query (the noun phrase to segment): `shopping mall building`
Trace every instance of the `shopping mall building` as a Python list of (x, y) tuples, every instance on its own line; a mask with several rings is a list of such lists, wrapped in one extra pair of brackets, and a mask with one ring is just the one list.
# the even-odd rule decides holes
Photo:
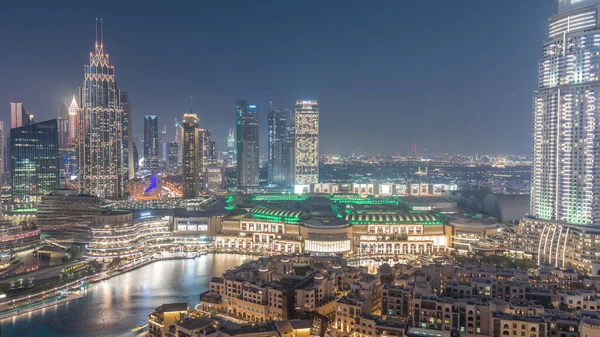
[(475, 240), (499, 229), (498, 223), (481, 221), (458, 213), (453, 204), (438, 198), (415, 199), (410, 202), (394, 197), (361, 197), (356, 194), (259, 194), (232, 196), (214, 204), (202, 211), (168, 210), (110, 212), (95, 216), (94, 224), (90, 226), (92, 234), (87, 256), (95, 258), (129, 257), (161, 251), (198, 251), (213, 250), (227, 252), (268, 254), (281, 253), (309, 253), (314, 255), (343, 254), (381, 256), (420, 255), (437, 255), (454, 249), (453, 242), (456, 237), (457, 249), (468, 250), (470, 240)]

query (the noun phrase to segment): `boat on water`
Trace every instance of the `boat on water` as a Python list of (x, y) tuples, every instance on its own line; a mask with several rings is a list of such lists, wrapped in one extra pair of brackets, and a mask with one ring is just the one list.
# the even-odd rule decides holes
[(147, 324), (139, 326), (138, 326), (132, 329), (131, 331), (133, 332), (137, 332), (147, 327), (149, 325)]

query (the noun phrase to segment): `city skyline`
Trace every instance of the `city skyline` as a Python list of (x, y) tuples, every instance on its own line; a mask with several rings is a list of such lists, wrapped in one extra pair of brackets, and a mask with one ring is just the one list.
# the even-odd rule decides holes
[[(82, 57), (89, 49), (89, 41), (94, 32), (93, 22), (96, 16), (104, 18), (104, 29), (113, 62), (118, 69), (119, 83), (128, 88), (133, 107), (133, 130), (135, 138), (141, 138), (143, 114), (154, 114), (172, 131), (170, 120), (189, 110), (188, 96), (194, 96), (193, 109), (205, 127), (211, 129), (219, 151), (225, 151), (227, 132), (234, 122), (229, 112), (237, 97), (245, 97), (265, 108), (271, 100), (276, 107), (291, 108), (297, 99), (318, 99), (326, 114), (322, 116), (321, 153), (348, 154), (347, 145), (352, 141), (354, 153), (364, 153), (371, 149), (383, 154), (410, 154), (413, 141), (431, 153), (530, 153), (530, 96), (535, 87), (535, 61), (541, 54), (530, 41), (543, 41), (548, 29), (539, 23), (557, 11), (554, 2), (531, 1), (526, 3), (488, 4), (467, 1), (456, 4), (437, 4), (460, 17), (468, 17), (459, 10), (486, 11), (497, 13), (490, 25), (509, 20), (516, 25), (501, 32), (492, 31), (474, 32), (477, 22), (461, 24), (456, 28), (476, 45), (453, 47), (436, 35), (445, 25), (444, 17), (425, 18), (420, 4), (376, 4), (372, 6), (344, 6), (340, 3), (322, 4), (323, 14), (315, 18), (318, 27), (327, 28), (332, 24), (324, 19), (341, 7), (345, 10), (333, 20), (342, 28), (332, 30), (330, 37), (319, 37), (314, 28), (290, 29), (288, 39), (275, 33), (274, 23), (261, 23), (253, 32), (238, 26), (217, 28), (217, 36), (210, 38), (195, 34), (180, 23), (168, 28), (193, 38), (187, 42), (167, 41), (164, 32), (150, 24), (140, 25), (142, 18), (134, 15), (131, 20), (123, 20), (101, 8), (94, 8), (94, 17), (76, 16), (73, 22), (78, 32), (64, 35), (63, 28), (48, 27), (56, 36), (71, 36), (67, 48), (61, 48), (63, 41), (57, 41), (48, 58), (55, 58), (62, 75), (42, 78), (28, 70), (17, 73), (19, 55), (26, 52), (33, 54), (46, 43), (34, 34), (47, 19), (40, 17), (39, 23), (22, 31), (4, 30), (14, 39), (20, 37), (30, 42), (6, 56), (6, 77), (12, 86), (0, 90), (0, 102), (22, 102), (42, 120), (56, 117), (62, 101), (76, 93)], [(255, 57), (239, 59), (236, 49), (245, 47), (259, 48), (267, 53), (275, 47), (265, 43), (271, 38), (283, 48), (278, 54), (293, 46), (289, 43), (295, 38), (314, 39), (314, 45), (285, 62), (266, 63)], [(334, 41), (341, 34), (340, 29), (352, 29), (352, 19), (359, 16), (365, 20), (380, 22), (357, 36), (357, 42), (364, 44), (366, 51), (353, 56), (354, 46), (345, 38)], [(508, 54), (508, 60), (495, 59), (507, 51), (494, 53), (494, 44), (486, 43), (483, 32), (499, 42), (513, 40), (520, 51)], [(417, 19), (433, 20), (436, 25), (424, 31), (423, 42), (404, 32)], [(410, 54), (381, 41), (369, 42), (367, 34), (414, 45)], [(173, 63), (167, 59), (182, 49), (199, 59), (198, 66), (186, 73), (180, 67), (191, 62), (189, 57), (176, 56)], [(418, 17), (401, 24), (381, 12), (412, 12)], [(435, 101), (424, 101), (421, 93), (426, 85), (442, 86)], [(501, 70), (505, 62), (517, 67), (513, 78), (507, 78)], [(441, 58), (448, 62), (457, 63), (456, 67), (431, 67), (433, 59)], [(269, 12), (288, 12), (294, 5), (274, 4)], [(58, 17), (70, 14), (70, 9), (47, 8)], [(142, 72), (151, 62), (158, 64), (155, 75)], [(206, 4), (220, 16), (226, 13), (222, 5)], [(485, 51), (477, 58), (467, 55), (471, 47)], [(373, 126), (366, 129), (361, 119), (368, 112)], [(365, 131), (370, 135), (357, 142), (351, 134)], [(235, 37), (233, 46), (225, 46), (219, 37)], [(262, 132), (260, 153), (267, 153), (266, 135)], [(485, 137), (491, 132), (511, 133), (512, 137)], [(231, 75), (241, 67), (255, 69), (244, 72), (234, 80)], [(255, 4), (246, 9), (252, 13), (260, 12), (265, 5)], [(412, 125), (399, 134), (392, 124)], [(469, 132), (455, 133), (452, 128), (469, 127)], [(350, 66), (353, 71), (344, 76), (341, 66)], [(480, 93), (482, 83), (489, 85), (489, 91)], [(149, 8), (150, 18), (156, 15), (157, 8)], [(364, 61), (364, 65), (356, 69), (354, 61)], [(465, 75), (470, 66), (479, 70)], [(161, 89), (160, 101), (152, 96)], [(129, 43), (134, 38), (138, 47), (132, 48)], [(383, 123), (384, 118), (391, 118), (394, 123)], [(161, 76), (161, 81), (152, 81), (153, 76)], [(494, 68), (487, 67), (487, 61), (494, 62)], [(139, 26), (149, 33), (139, 34)], [(14, 18), (22, 13), (16, 7)], [(0, 27), (9, 24), (13, 18), (9, 18)], [(266, 131), (266, 118), (260, 128)], [(300, 20), (298, 14), (289, 19)], [(40, 90), (42, 83), (49, 90)], [(320, 81), (308, 80), (316, 76)], [(396, 31), (398, 36), (387, 36)], [(198, 48), (199, 43), (209, 48)], [(339, 65), (330, 66), (339, 59)], [(441, 139), (454, 139), (450, 143)], [(409, 70), (407, 64), (415, 65)]]

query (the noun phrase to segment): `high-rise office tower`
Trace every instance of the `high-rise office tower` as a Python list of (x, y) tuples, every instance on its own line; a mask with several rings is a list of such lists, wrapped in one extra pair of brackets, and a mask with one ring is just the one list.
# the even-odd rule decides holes
[(284, 185), (287, 183), (288, 169), (288, 163), (289, 157), (287, 140), (286, 138), (287, 134), (288, 116), (284, 110), (276, 110), (270, 107), (268, 115), (268, 180), (269, 184)]
[(314, 100), (305, 101), (299, 100), (296, 103), (295, 116), (295, 184), (311, 184), (318, 183), (319, 173), (319, 111), (318, 102)]
[(5, 135), (4, 122), (0, 120), (0, 188), (4, 183), (5, 181), (4, 176), (6, 168), (6, 142)]
[(237, 118), (236, 125), (237, 165), (237, 179), (238, 189), (258, 188), (259, 184), (259, 110), (257, 106), (253, 104), (248, 104), (247, 100), (237, 100), (236, 107), (236, 114)]
[(165, 124), (163, 131), (161, 131), (160, 140), (160, 144), (159, 153), (161, 161), (165, 162), (166, 163), (167, 162), (168, 150), (167, 131), (166, 126)]
[(130, 180), (135, 178), (135, 167), (133, 147), (133, 138), (132, 134), (133, 128), (131, 110), (131, 106), (128, 97), (128, 93), (122, 90), (119, 90), (119, 101), (122, 112), (122, 165), (123, 179)]
[(227, 163), (228, 165), (232, 165), (235, 163), (236, 159), (236, 149), (235, 132), (235, 128), (231, 128), (229, 131), (227, 139)]
[(159, 138), (158, 121), (156, 115), (144, 115), (144, 155), (147, 161), (150, 158), (158, 158), (159, 154)]
[(23, 106), (23, 103), (16, 103), (10, 102), (11, 110), (11, 128), (20, 127), (24, 125), (28, 125), (31, 121), (32, 117), (29, 113), (27, 113)]
[(60, 115), (57, 119), (58, 131), (59, 147), (62, 148), (66, 147), (69, 142), (69, 120), (61, 116)]
[(200, 192), (201, 155), (201, 138), (199, 125), (199, 121), (196, 114), (188, 114), (184, 114), (182, 121), (182, 154), (182, 176), (183, 198), (193, 198), (198, 196)]
[(68, 119), (68, 101), (65, 99), (61, 105), (60, 111), (58, 116), (66, 119)]
[(295, 183), (295, 118), (293, 110), (285, 109), (284, 111), (287, 116), (286, 133), (286, 142), (287, 152), (288, 158), (286, 163), (287, 167), (286, 186), (293, 186)]
[(77, 120), (79, 111), (79, 107), (76, 100), (75, 95), (74, 95), (71, 103), (68, 108), (69, 140), (69, 141), (73, 143), (77, 142)]
[(58, 130), (57, 119), (41, 122), (10, 129), (11, 145), (12, 189), (11, 188), (13, 202), (18, 203), (39, 202), (42, 196), (47, 194), (59, 187), (59, 159)]
[(167, 165), (169, 169), (171, 172), (175, 172), (178, 170), (179, 164), (179, 142), (175, 141), (170, 141), (168, 147), (168, 152)]
[(200, 147), (199, 149), (201, 161), (200, 170), (201, 176), (202, 178), (207, 166), (212, 164), (214, 155), (212, 151), (213, 151), (214, 142), (212, 142), (211, 131), (207, 129), (200, 129)]
[(600, 0), (559, 0), (559, 13), (550, 18), (549, 38), (544, 42), (543, 55), (539, 65), (539, 75), (538, 88), (534, 96), (533, 119), (533, 159), (531, 193), (531, 215), (540, 219), (561, 221), (573, 224), (596, 224), (600, 223), (600, 140), (600, 129), (597, 124), (600, 118), (600, 69), (596, 64), (600, 62), (600, 28), (598, 14), (600, 10)]
[(90, 62), (85, 67), (84, 83), (81, 89), (81, 105), (79, 123), (79, 158), (80, 192), (102, 197), (121, 198), (123, 193), (123, 176), (122, 167), (123, 163), (122, 138), (122, 108), (115, 78), (114, 68), (109, 62), (109, 55), (104, 51), (102, 32), (100, 42), (96, 37), (95, 51), (90, 54)]
[(174, 141), (178, 143), (179, 147), (178, 154), (178, 166), (181, 167), (182, 163), (182, 155), (181, 157), (182, 150), (181, 148), (182, 144), (182, 127), (178, 120), (175, 120), (175, 134)]

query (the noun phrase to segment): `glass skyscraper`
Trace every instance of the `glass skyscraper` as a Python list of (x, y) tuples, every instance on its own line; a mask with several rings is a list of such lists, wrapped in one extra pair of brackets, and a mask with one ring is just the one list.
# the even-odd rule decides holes
[(132, 133), (132, 122), (131, 108), (130, 106), (127, 92), (120, 90), (119, 93), (120, 106), (122, 110), (122, 163), (123, 179), (132, 180), (135, 176), (135, 169)]
[(531, 215), (539, 219), (560, 221), (571, 224), (587, 225), (600, 223), (600, 119), (600, 78), (600, 31), (599, 20), (600, 0), (559, 0), (559, 13), (549, 19), (549, 37), (544, 43), (542, 59), (539, 64), (539, 74), (538, 89), (534, 95), (533, 118), (533, 160), (531, 190)]
[(109, 55), (105, 52), (102, 39), (100, 41), (96, 40), (94, 53), (90, 53), (90, 62), (85, 67), (84, 84), (80, 91), (81, 95), (81, 106), (79, 118), (79, 183), (81, 192), (101, 197), (121, 198), (123, 194), (123, 160), (122, 125), (123, 112), (117, 87), (114, 68), (109, 62)]
[(182, 178), (183, 198), (193, 198), (198, 196), (200, 192), (201, 155), (201, 137), (199, 125), (199, 121), (196, 114), (184, 114), (182, 121), (182, 141), (181, 152), (182, 160)]
[(257, 106), (253, 104), (248, 104), (247, 100), (239, 99), (236, 105), (236, 134), (237, 156), (237, 177), (238, 189), (258, 188), (259, 184), (259, 110)]
[(317, 100), (304, 101), (298, 100), (296, 104), (295, 115), (295, 184), (301, 185), (318, 183), (319, 173), (319, 108)]
[(158, 121), (156, 115), (144, 115), (144, 156), (147, 160), (152, 157), (157, 159), (159, 154), (159, 138)]
[(11, 147), (12, 200), (16, 203), (27, 203), (40, 201), (41, 197), (59, 188), (59, 140), (57, 119), (44, 121), (10, 129)]
[(287, 130), (289, 114), (288, 112), (280, 109), (274, 109), (271, 107), (268, 114), (268, 180), (269, 184), (282, 185), (286, 185), (288, 182), (288, 175), (289, 147), (287, 143)]

